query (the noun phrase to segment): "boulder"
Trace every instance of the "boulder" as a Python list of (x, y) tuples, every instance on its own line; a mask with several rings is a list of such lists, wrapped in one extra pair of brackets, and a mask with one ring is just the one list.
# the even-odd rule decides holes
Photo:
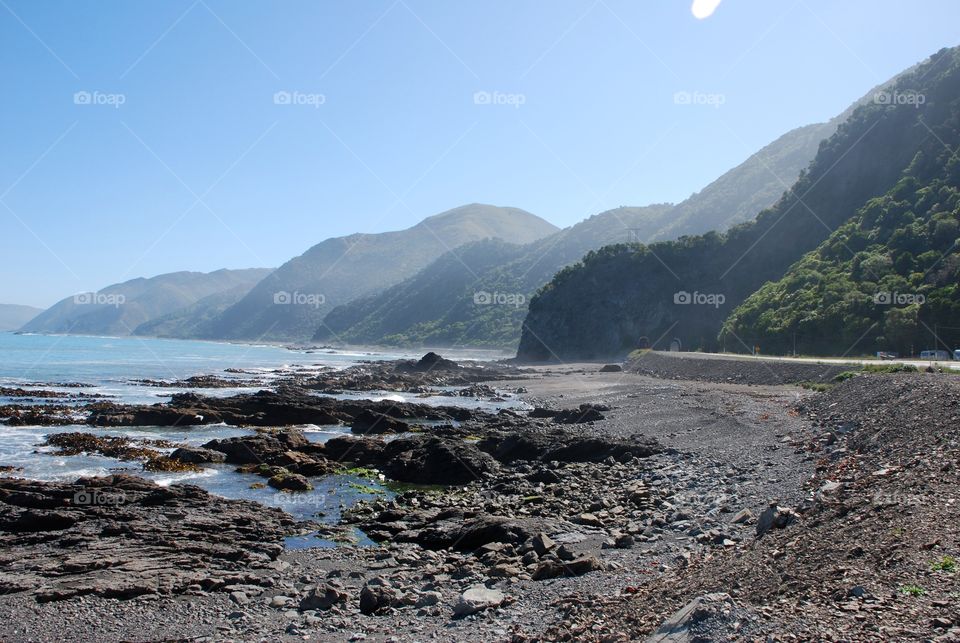
[(545, 561), (538, 566), (533, 575), (533, 580), (543, 580), (565, 576), (579, 576), (594, 571), (602, 570), (604, 567), (601, 561), (592, 555), (589, 555), (566, 562), (550, 561)]
[(351, 432), (355, 434), (365, 435), (369, 434), (400, 433), (408, 432), (411, 428), (406, 422), (396, 419), (385, 414), (376, 412), (368, 409), (363, 411), (355, 417), (351, 426)]
[(470, 483), (499, 470), (499, 464), (489, 455), (479, 450), (476, 445), (457, 439), (418, 436), (410, 438), (401, 438), (388, 443), (383, 450), (384, 462), (377, 463), (387, 476), (397, 481), (422, 484), (460, 485)]
[(361, 589), (360, 596), (360, 607), (361, 613), (368, 615), (375, 614), (386, 610), (400, 603), (400, 593), (395, 589), (383, 584), (376, 584), (369, 582)]
[(205, 448), (183, 447), (175, 450), (170, 456), (171, 459), (194, 464), (221, 463), (226, 461), (226, 455), (222, 452)]
[(489, 589), (482, 584), (478, 584), (469, 588), (461, 594), (454, 606), (454, 616), (460, 618), (477, 613), (483, 610), (499, 607), (505, 600), (505, 595), (500, 590)]
[(555, 547), (555, 542), (546, 534), (540, 531), (532, 540), (532, 545), (538, 556), (542, 556)]
[(519, 460), (549, 462), (553, 461), (566, 462), (599, 462), (611, 457), (622, 462), (634, 457), (648, 457), (662, 451), (662, 446), (653, 439), (640, 435), (632, 436), (627, 440), (606, 437), (578, 435), (560, 428), (553, 428), (548, 430), (501, 433), (494, 434), (486, 437), (477, 444), (479, 448), (501, 462), (507, 463)]
[(309, 588), (305, 596), (300, 600), (299, 607), (299, 611), (316, 610), (329, 610), (334, 606), (341, 603), (345, 603), (349, 598), (347, 594), (328, 584), (326, 583)]
[(286, 453), (290, 451), (296, 451), (311, 445), (300, 429), (291, 428), (283, 431), (268, 432), (264, 431), (252, 435), (221, 439), (215, 439), (205, 444), (202, 448), (224, 453), (226, 462), (234, 464), (278, 463), (279, 459)]
[(794, 522), (799, 517), (792, 509), (781, 507), (774, 503), (761, 513), (757, 521), (756, 530), (756, 537), (760, 538), (769, 531), (774, 528), (781, 529), (786, 527)]
[(270, 486), (283, 491), (308, 491), (314, 489), (305, 476), (293, 473), (279, 473), (269, 478), (268, 483)]

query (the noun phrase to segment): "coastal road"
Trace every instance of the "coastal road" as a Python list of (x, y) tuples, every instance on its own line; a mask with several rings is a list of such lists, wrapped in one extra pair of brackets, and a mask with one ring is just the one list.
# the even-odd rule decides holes
[(865, 365), (888, 364), (900, 363), (913, 366), (922, 370), (931, 365), (942, 368), (960, 371), (960, 361), (942, 361), (911, 359), (879, 360), (875, 359), (821, 357), (780, 357), (776, 356), (710, 353), (692, 352), (660, 352), (660, 354), (678, 358), (726, 359), (733, 360), (750, 360), (792, 363), (805, 363)]

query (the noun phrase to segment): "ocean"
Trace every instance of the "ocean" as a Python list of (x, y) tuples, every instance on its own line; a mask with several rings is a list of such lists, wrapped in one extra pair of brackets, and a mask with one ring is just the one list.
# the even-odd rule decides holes
[[(292, 370), (308, 372), (330, 367), (346, 368), (362, 361), (420, 357), (413, 353), (290, 349), (279, 346), (129, 337), (124, 338), (0, 333), (0, 386), (100, 394), (115, 402), (149, 404), (167, 401), (171, 395), (187, 389), (143, 384), (137, 380), (179, 380), (195, 375), (211, 374), (226, 378), (259, 378), (261, 386), (190, 390), (205, 395), (225, 396), (267, 388), (272, 380)], [(81, 425), (62, 427), (0, 427), (0, 465), (16, 469), (3, 475), (41, 480), (72, 481), (80, 477), (125, 472), (149, 478), (162, 485), (189, 482), (224, 497), (250, 499), (266, 505), (282, 507), (296, 517), (334, 524), (339, 520), (340, 512), (360, 499), (391, 494), (387, 487), (347, 474), (312, 479), (313, 492), (286, 493), (256, 484), (264, 481), (255, 475), (236, 473), (234, 465), (208, 465), (200, 472), (159, 473), (143, 471), (137, 462), (123, 462), (99, 455), (58, 456), (53, 448), (42, 446), (48, 435), (57, 432), (80, 431), (142, 439), (161, 439), (180, 444), (201, 445), (212, 439), (249, 434), (251, 429), (219, 425), (164, 427), (129, 427), (108, 430)], [(517, 401), (496, 404), (467, 398), (440, 396), (427, 398), (389, 391), (339, 394), (343, 397), (405, 401), (495, 409), (523, 404)], [(349, 434), (349, 427), (308, 425), (301, 427), (309, 439), (322, 442), (336, 435)], [(289, 539), (288, 547), (334, 546), (331, 542), (308, 535)], [(485, 353), (460, 353), (456, 357), (479, 359), (491, 357)], [(0, 404), (25, 403), (22, 398), (0, 397)], [(243, 370), (240, 375), (227, 370)]]

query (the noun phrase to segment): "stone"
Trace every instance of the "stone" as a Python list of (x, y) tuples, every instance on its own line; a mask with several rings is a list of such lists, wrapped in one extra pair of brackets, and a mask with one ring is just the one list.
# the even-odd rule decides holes
[(442, 595), (436, 591), (425, 591), (418, 594), (415, 604), (415, 607), (420, 608), (433, 606), (439, 604), (442, 599)]
[(566, 562), (548, 561), (542, 562), (536, 569), (532, 575), (533, 580), (543, 580), (555, 578), (563, 576), (579, 576), (594, 571), (603, 569), (603, 565), (595, 556), (589, 555)]
[(595, 514), (591, 513), (582, 513), (576, 518), (576, 522), (586, 525), (591, 526), (597, 527), (601, 527), (603, 523)]
[(316, 610), (328, 610), (340, 603), (345, 603), (348, 599), (348, 595), (327, 583), (309, 588), (304, 597), (300, 600), (299, 607), (299, 611)]
[(271, 477), (267, 482), (270, 486), (283, 491), (308, 491), (314, 489), (305, 476), (299, 474), (289, 473), (280, 473)]
[(532, 540), (532, 545), (538, 556), (542, 556), (555, 547), (554, 541), (544, 532), (539, 532)]
[(398, 591), (386, 585), (376, 585), (368, 582), (361, 590), (360, 595), (360, 612), (368, 615), (378, 613), (397, 605), (400, 601), (400, 595)]
[(615, 539), (614, 543), (616, 548), (621, 549), (629, 549), (633, 547), (635, 543), (635, 540), (633, 536), (629, 534), (619, 534)]
[(171, 453), (170, 458), (176, 460), (183, 462), (196, 464), (215, 463), (222, 463), (226, 461), (226, 454), (211, 449), (188, 447), (183, 447), (177, 449)]
[(797, 518), (797, 514), (791, 509), (781, 507), (774, 503), (762, 512), (758, 519), (756, 527), (756, 537), (760, 538), (772, 528), (782, 529), (793, 523)]
[(750, 523), (754, 520), (754, 515), (750, 509), (743, 509), (734, 516), (731, 521), (732, 524), (740, 524), (745, 525)]
[(842, 487), (841, 483), (832, 480), (828, 480), (819, 488), (819, 494), (822, 496), (831, 496), (836, 494)]
[(280, 595), (276, 595), (271, 598), (268, 603), (269, 607), (277, 609), (283, 609), (294, 603), (294, 599), (288, 596)]
[(731, 597), (725, 593), (713, 593), (696, 598), (672, 615), (651, 635), (645, 639), (646, 643), (686, 643), (704, 639), (694, 634), (691, 630), (696, 624), (725, 609), (729, 609), (732, 605)]
[(454, 616), (460, 618), (471, 615), (483, 610), (499, 607), (506, 598), (502, 591), (490, 589), (481, 584), (478, 584), (471, 587), (461, 594), (454, 607)]

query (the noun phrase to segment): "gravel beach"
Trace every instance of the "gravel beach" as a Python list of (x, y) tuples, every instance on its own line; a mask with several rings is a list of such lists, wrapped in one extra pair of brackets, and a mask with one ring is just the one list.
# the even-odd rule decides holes
[[(718, 640), (791, 640), (791, 620), (804, 623), (802, 639), (835, 636), (847, 640), (881, 640), (883, 612), (845, 608), (849, 597), (823, 608), (843, 615), (820, 628), (818, 614), (786, 573), (771, 581), (764, 562), (784, 549), (817, 546), (808, 540), (848, 491), (857, 488), (860, 478), (838, 478), (833, 470), (864, 447), (851, 443), (865, 411), (881, 403), (884, 387), (896, 386), (906, 395), (914, 382), (933, 383), (925, 395), (935, 401), (915, 413), (919, 421), (945, 398), (944, 431), (955, 431), (936, 448), (956, 449), (957, 381), (948, 375), (859, 375), (822, 394), (795, 386), (729, 383), (678, 379), (689, 365), (678, 363), (677, 373), (658, 377), (591, 364), (536, 367), (495, 378), (497, 390), (516, 390), (536, 408), (531, 412), (472, 417), (459, 426), (409, 438), (420, 442), (396, 448), (392, 458), (411, 459), (422, 475), (450, 476), (454, 467), (470, 472), (457, 486), (406, 486), (395, 497), (363, 501), (344, 514), (344, 528), (360, 528), (380, 544), (372, 547), (344, 546), (285, 551), (276, 556), (233, 557), (229, 566), (198, 563), (197, 576), (120, 596), (88, 588), (98, 565), (82, 569), (66, 565), (85, 545), (70, 538), (71, 528), (16, 532), (13, 509), (30, 504), (7, 489), (0, 489), (0, 533), (7, 544), (0, 566), (4, 595), (0, 596), (0, 638), (13, 641), (302, 640), (418, 641), (635, 640), (651, 635), (671, 614), (698, 598), (704, 599), (680, 618), (677, 631)], [(912, 629), (896, 629), (902, 638), (948, 636), (957, 622), (955, 581), (949, 581)], [(38, 548), (63, 558), (65, 569), (45, 572), (54, 582), (88, 589), (51, 597), (21, 582), (41, 565), (25, 563), (22, 556)], [(932, 525), (927, 541), (939, 541), (922, 557), (949, 562), (957, 546), (955, 526)], [(288, 459), (332, 457), (335, 447), (311, 451), (291, 438), (282, 446)], [(130, 539), (123, 545), (128, 552), (145, 533), (134, 520), (121, 530), (108, 513), (96, 519)], [(956, 494), (956, 450), (939, 459), (950, 478), (937, 483), (942, 493)], [(350, 458), (381, 458), (377, 439), (361, 434)], [(171, 513), (165, 503), (185, 502), (181, 497), (156, 502), (156, 512)], [(185, 534), (201, 543), (215, 540), (216, 526), (207, 535)], [(269, 448), (269, 439), (243, 443), (254, 450)], [(730, 378), (737, 378), (738, 361), (725, 360)], [(156, 558), (156, 549), (143, 542), (144, 561)], [(881, 456), (869, 465), (871, 476), (888, 460)], [(885, 422), (883, 413), (871, 415), (873, 431)], [(184, 570), (159, 570), (156, 575), (184, 577)], [(80, 575), (71, 581), (56, 578), (58, 573)], [(872, 597), (881, 590), (863, 581)], [(910, 445), (909, 436), (900, 435), (898, 445)], [(271, 535), (280, 524), (271, 513)], [(206, 496), (192, 503), (201, 512)], [(955, 511), (951, 500), (937, 505)]]

